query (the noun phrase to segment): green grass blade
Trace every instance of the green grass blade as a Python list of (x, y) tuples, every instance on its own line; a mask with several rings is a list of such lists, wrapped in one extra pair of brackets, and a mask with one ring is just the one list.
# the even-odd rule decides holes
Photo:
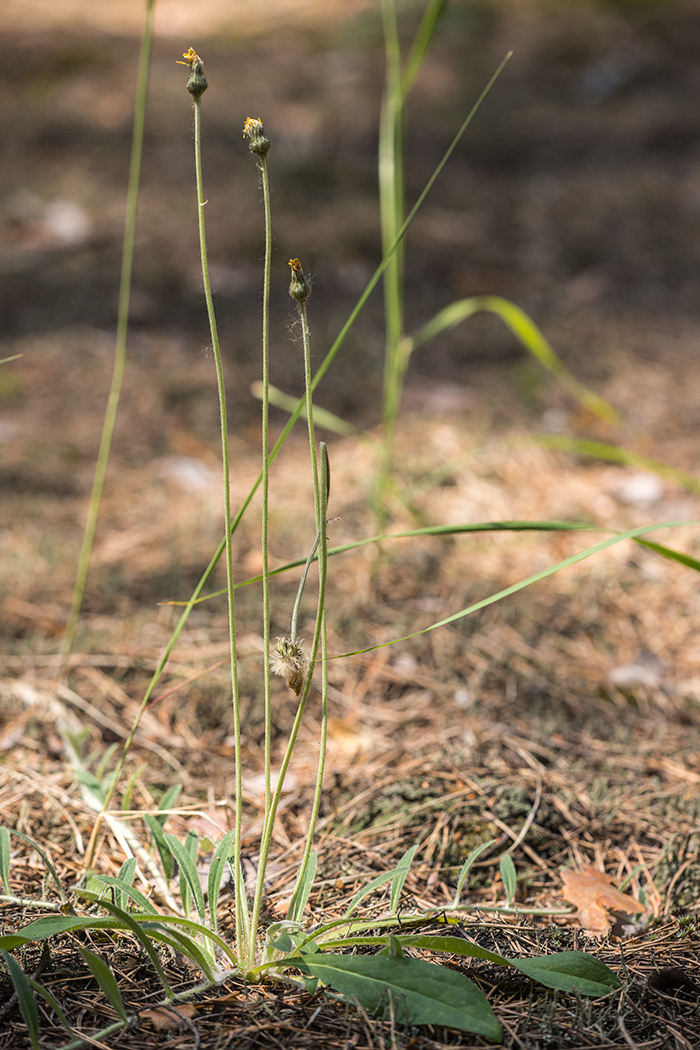
[(700, 561), (690, 556), (654, 542), (637, 539), (635, 542), (665, 558), (676, 562), (697, 572), (700, 572)]
[(34, 993), (40, 995), (48, 1004), (58, 1018), (61, 1024), (72, 1038), (77, 1038), (76, 1033), (71, 1026), (62, 1008), (50, 990), (41, 984), (33, 978), (29, 977), (28, 981)]
[[(480, 959), (503, 965), (511, 965), (511, 961), (500, 955), (486, 949), (463, 937), (444, 935), (422, 934), (395, 935), (402, 947), (414, 948)], [(324, 949), (346, 948), (350, 946), (383, 946), (387, 944), (387, 935), (352, 935), (342, 940), (324, 941)]]
[(395, 875), (391, 884), (390, 899), (390, 911), (393, 915), (397, 912), (400, 896), (414, 857), (419, 845), (417, 843), (406, 851), (399, 861), (395, 869)]
[(486, 997), (474, 984), (461, 974), (441, 966), (407, 957), (385, 956), (344, 956), (318, 954), (294, 960), (301, 972), (317, 978), (324, 984), (334, 987), (344, 995), (356, 1000), (368, 1011), (374, 1012), (383, 1007), (388, 1012), (390, 998), (394, 1017), (399, 1023), (444, 1025), (477, 1034), (498, 1043), (502, 1038), (501, 1027)]
[(377, 889), (394, 879), (398, 872), (398, 866), (377, 876), (359, 890), (352, 899), (349, 906), (343, 917), (346, 921), (356, 909), (363, 899), (364, 899)]
[(115, 904), (126, 912), (128, 906), (127, 901), (131, 900), (146, 912), (155, 915), (160, 914), (151, 901), (142, 893), (127, 882), (122, 881), (119, 877), (94, 874), (92, 877), (95, 882), (100, 882), (115, 889)]
[(9, 829), (11, 833), (22, 839), (26, 842), (38, 853), (52, 877), (56, 885), (62, 904), (70, 906), (68, 898), (56, 870), (47, 853), (31, 838), (23, 833), (15, 829)]
[[(392, 540), (425, 536), (447, 536), (472, 533), (510, 531), (601, 531), (599, 527), (588, 523), (549, 521), (514, 521), (510, 521), (427, 526), (395, 533), (385, 533), (327, 549), (328, 556), (349, 552), (368, 545)], [(270, 576), (277, 575), (305, 565), (307, 558), (301, 558), (270, 570)], [(258, 575), (236, 583), (235, 589), (253, 585), (261, 580), (262, 576)], [(200, 597), (192, 604), (198, 604), (226, 593), (224, 589)], [(187, 601), (172, 600), (164, 603), (170, 605), (189, 605)]]
[(573, 994), (577, 993), (597, 997), (605, 995), (621, 987), (621, 983), (612, 971), (600, 961), (582, 952), (570, 951), (529, 959), (509, 959), (508, 962), (516, 969), (547, 987)]
[(510, 908), (515, 897), (517, 882), (517, 877), (514, 863), (510, 854), (505, 852), (500, 859), (499, 868), (505, 891), (507, 904)]
[(15, 959), (7, 952), (0, 948), (0, 954), (11, 977), (18, 1000), (20, 1010), (31, 1040), (33, 1050), (40, 1050), (39, 1035), (39, 1016), (37, 1006), (29, 979)]
[(337, 659), (361, 654), (414, 638), (454, 622), (555, 574), (564, 569), (627, 539), (633, 539), (658, 529), (700, 524), (692, 521), (659, 522), (652, 525), (642, 526), (616, 535), (584, 549), (578, 553), (551, 566), (472, 605), (423, 629), (399, 638), (362, 649), (338, 655), (332, 658)]
[(146, 0), (146, 20), (140, 46), (136, 102), (134, 110), (130, 165), (124, 229), (113, 372), (95, 470), (87, 517), (76, 576), (69, 619), (61, 649), (62, 663), (66, 661), (72, 649), (79, 617), (93, 549), (100, 507), (125, 371), (130, 298), (140, 177), (154, 22), (155, 0)]
[[(357, 428), (328, 410), (313, 404), (313, 410), (314, 424), (340, 436), (347, 437), (362, 434)], [(286, 394), (278, 388), (270, 384), (268, 390), (268, 399), (270, 404), (290, 414), (294, 413), (298, 406), (298, 398)], [(251, 392), (258, 400), (262, 400), (262, 382), (256, 381), (251, 386)], [(306, 409), (304, 406), (299, 418), (306, 419)]]
[(0, 829), (0, 880), (4, 892), (7, 896), (11, 894), (9, 878), (11, 855), (11, 849), (10, 834), (7, 828), (3, 826)]
[(148, 828), (159, 855), (164, 875), (167, 881), (171, 880), (173, 876), (174, 868), (173, 856), (167, 844), (163, 830), (162, 823), (160, 818), (151, 814), (144, 814), (143, 819)]
[(129, 1020), (117, 981), (109, 966), (100, 956), (77, 944), (78, 950), (104, 994), (122, 1021), (126, 1024)]
[(465, 881), (472, 867), (480, 855), (493, 845), (498, 840), (492, 839), (477, 846), (468, 856), (463, 864), (458, 877), (454, 900), (452, 906), (455, 909), (459, 906), (461, 894)]
[(156, 972), (163, 986), (166, 996), (171, 998), (173, 994), (163, 967), (151, 940), (135, 918), (106, 899), (100, 899), (98, 895), (84, 889), (75, 891), (82, 897), (99, 904), (100, 907), (107, 911), (118, 920), (122, 928), (130, 931), (139, 941), (147, 953)]
[(312, 850), (309, 854), (307, 863), (301, 871), (293, 892), (287, 914), (287, 919), (292, 922), (300, 922), (309, 899), (316, 875), (317, 868), (318, 854), (316, 850)]
[(198, 918), (201, 923), (205, 923), (206, 915), (204, 898), (196, 866), (188, 847), (175, 836), (167, 833), (165, 839), (180, 868), (181, 878), (188, 888), (196, 907)]
[(211, 926), (214, 933), (218, 930), (217, 907), (222, 878), (225, 867), (232, 854), (232, 847), (235, 836), (235, 827), (225, 835), (218, 844), (211, 862), (208, 875), (207, 894)]
[(154, 923), (148, 925), (148, 933), (151, 939), (167, 945), (176, 953), (181, 954), (189, 959), (195, 967), (201, 970), (207, 980), (211, 983), (216, 983), (216, 968), (213, 950), (208, 951), (192, 937), (178, 929), (172, 928), (165, 930), (161, 928), (160, 924)]
[(693, 475), (647, 456), (606, 443), (560, 435), (540, 435), (536, 437), (537, 443), (545, 447), (610, 462), (634, 466), (666, 479), (695, 494), (700, 493), (700, 480)]
[(173, 809), (182, 790), (182, 784), (175, 784), (166, 791), (162, 797), (158, 806), (158, 813), (155, 817), (163, 828), (169, 816), (169, 810)]
[(510, 301), (497, 296), (479, 296), (456, 301), (443, 309), (414, 335), (411, 341), (413, 350), (444, 331), (455, 327), (476, 313), (484, 311), (495, 314), (511, 331), (525, 349), (548, 371), (553, 375), (572, 397), (598, 417), (613, 424), (620, 423), (620, 416), (615, 408), (581, 383), (568, 371), (540, 330), (524, 311)]
[(406, 62), (401, 82), (401, 91), (402, 97), (405, 102), (421, 69), (440, 20), (448, 5), (448, 0), (429, 0), (425, 10)]

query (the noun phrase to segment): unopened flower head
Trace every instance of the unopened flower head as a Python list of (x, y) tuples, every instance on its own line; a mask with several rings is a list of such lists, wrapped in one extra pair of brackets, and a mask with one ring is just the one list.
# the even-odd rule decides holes
[(302, 690), (309, 664), (308, 654), (304, 646), (286, 637), (280, 637), (277, 641), (274, 649), (271, 654), (271, 669), (274, 674), (284, 677), (289, 687), (299, 696)]
[(178, 61), (178, 64), (189, 65), (190, 73), (186, 86), (188, 91), (197, 102), (208, 86), (208, 82), (203, 70), (203, 62), (191, 46), (188, 51), (182, 55), (186, 62)]
[(248, 139), (249, 148), (251, 152), (258, 156), (263, 157), (267, 154), (270, 148), (271, 144), (270, 140), (265, 133), (262, 122), (259, 118), (252, 118), (248, 117), (245, 122), (243, 132), (243, 136)]
[(311, 290), (311, 286), (308, 278), (304, 275), (300, 261), (297, 257), (289, 260), (289, 265), (291, 269), (291, 276), (289, 289), (289, 293), (291, 297), (301, 304), (305, 302), (309, 295)]

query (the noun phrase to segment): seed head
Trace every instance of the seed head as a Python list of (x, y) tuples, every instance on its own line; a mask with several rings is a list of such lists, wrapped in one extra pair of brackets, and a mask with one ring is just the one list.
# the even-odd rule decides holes
[(271, 654), (271, 669), (274, 674), (284, 677), (289, 687), (299, 696), (302, 691), (309, 663), (308, 654), (303, 646), (286, 637), (280, 637), (277, 641), (274, 649)]
[(243, 136), (248, 139), (249, 148), (252, 153), (260, 157), (265, 157), (270, 149), (271, 143), (264, 131), (262, 121), (258, 118), (252, 118), (248, 117), (245, 122), (243, 132)]
[(189, 65), (190, 73), (186, 86), (188, 91), (197, 102), (208, 86), (208, 82), (203, 70), (203, 63), (201, 59), (191, 47), (183, 56), (185, 62), (178, 60), (178, 64)]
[(301, 264), (298, 258), (294, 258), (289, 260), (289, 265), (291, 269), (291, 277), (289, 289), (289, 295), (300, 304), (304, 303), (310, 294), (311, 288), (310, 282), (303, 272)]

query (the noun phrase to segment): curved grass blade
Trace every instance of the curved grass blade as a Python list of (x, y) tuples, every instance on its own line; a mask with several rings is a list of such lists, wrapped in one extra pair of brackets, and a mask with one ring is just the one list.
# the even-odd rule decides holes
[(575, 378), (566, 368), (540, 330), (524, 311), (510, 301), (497, 296), (478, 296), (457, 301), (444, 308), (411, 338), (411, 351), (448, 329), (453, 328), (475, 314), (483, 311), (495, 314), (511, 331), (521, 344), (560, 384), (575, 400), (601, 419), (614, 424), (620, 423), (620, 415), (614, 407)]
[[(404, 855), (398, 865), (374, 878), (357, 892), (352, 899), (348, 908), (343, 917), (343, 921), (348, 919), (360, 903), (364, 899), (381, 886), (403, 875), (401, 885), (403, 885), (408, 869), (401, 866), (405, 860), (406, 855)], [(415, 852), (416, 847), (410, 848)]]
[(659, 522), (652, 525), (643, 526), (617, 534), (587, 548), (553, 565), (472, 605), (423, 629), (387, 642), (331, 657), (331, 659), (339, 659), (372, 651), (414, 638), (463, 618), (504, 598), (555, 574), (565, 568), (582, 561), (626, 539), (634, 539), (645, 534), (663, 528), (681, 527), (700, 523), (690, 521)]
[(162, 929), (159, 924), (153, 923), (148, 926), (149, 936), (155, 941), (168, 945), (176, 954), (178, 953), (190, 959), (193, 964), (202, 971), (207, 981), (211, 984), (216, 983), (217, 978), (213, 953), (209, 952), (193, 938), (177, 929)]
[(317, 954), (295, 959), (295, 965), (302, 971), (337, 989), (344, 995), (356, 1000), (366, 1009), (372, 1012), (390, 1007), (399, 1023), (444, 1025), (477, 1034), (498, 1043), (502, 1038), (502, 1029), (485, 995), (465, 976), (445, 967), (403, 956), (344, 956)]
[(223, 940), (219, 934), (213, 932), (210, 928), (193, 920), (178, 916), (159, 916), (158, 920), (154, 921), (151, 915), (137, 915), (132, 917), (149, 930), (157, 930), (161, 927), (178, 926), (194, 931), (204, 938), (210, 940), (230, 962), (233, 968), (238, 968), (238, 963), (235, 954), (229, 945)]
[(416, 852), (419, 844), (415, 844), (406, 851), (399, 861), (395, 869), (395, 875), (391, 885), (390, 898), (390, 913), (396, 914), (398, 907), (400, 896), (402, 890)]
[(460, 898), (464, 883), (473, 865), (481, 854), (493, 845), (498, 840), (492, 839), (477, 846), (469, 855), (462, 866), (459, 874), (452, 908), (456, 909), (459, 906)]
[(29, 977), (28, 981), (34, 993), (39, 995), (45, 1000), (56, 1015), (68, 1034), (73, 1038), (77, 1038), (76, 1033), (69, 1023), (63, 1010), (51, 991), (33, 978)]
[(114, 975), (107, 963), (98, 955), (77, 944), (78, 950), (91, 971), (101, 989), (122, 1021), (127, 1024), (129, 1020), (118, 984)]
[(21, 1013), (29, 1034), (33, 1050), (40, 1050), (39, 1035), (39, 1016), (37, 1006), (29, 979), (17, 961), (7, 951), (0, 949), (0, 954), (10, 975), (14, 988), (16, 992)]

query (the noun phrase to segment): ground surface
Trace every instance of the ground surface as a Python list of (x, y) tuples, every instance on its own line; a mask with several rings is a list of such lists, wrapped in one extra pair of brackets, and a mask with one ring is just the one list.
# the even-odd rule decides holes
[[(0, 370), (0, 748), (0, 811), (3, 821), (49, 846), (68, 885), (78, 878), (93, 819), (69, 762), (68, 737), (83, 732), (82, 761), (93, 773), (110, 746), (121, 744), (177, 616), (162, 600), (187, 598), (221, 536), (215, 381), (199, 287), (188, 102), (176, 57), (193, 44), (206, 60), (205, 170), (210, 246), (229, 387), (236, 502), (243, 500), (258, 473), (258, 406), (249, 389), (258, 376), (260, 191), (239, 131), (246, 116), (261, 116), (270, 132), (276, 247), (273, 304), (273, 382), (293, 395), (301, 390), (301, 355), (286, 294), (287, 258), (299, 255), (315, 277), (310, 308), (316, 361), (320, 361), (379, 259), (374, 156), (382, 72), (380, 23), (372, 4), (354, 6), (343, 19), (332, 6), (248, 5), (232, 25), (226, 5), (210, 5), (203, 32), (191, 13), (163, 4), (154, 56), (126, 384), (79, 639), (67, 678), (54, 677), (109, 381), (137, 41), (139, 5), (89, 5), (76, 29), (77, 5), (18, 3), (7, 8), (1, 201), (2, 357), (23, 354)], [(698, 11), (695, 3), (455, 3), (409, 112), (408, 193), (413, 200), (483, 84), (508, 47), (516, 54), (408, 235), (408, 330), (459, 296), (494, 292), (528, 309), (574, 373), (624, 413), (619, 428), (597, 423), (531, 363), (495, 319), (480, 318), (420, 350), (410, 365), (402, 419), (390, 532), (427, 524), (526, 519), (588, 521), (603, 531), (700, 518), (697, 491), (635, 468), (561, 455), (537, 443), (541, 432), (614, 442), (697, 476), (700, 186)], [(584, 946), (620, 972), (625, 991), (599, 1004), (555, 994), (480, 965), (469, 969), (488, 992), (511, 1047), (694, 1047), (699, 1037), (700, 646), (697, 574), (627, 542), (449, 627), (331, 664), (331, 726), (314, 916), (337, 913), (359, 885), (421, 841), (405, 906), (438, 907), (450, 901), (458, 868), (477, 842), (497, 838), (472, 882), (463, 927), (479, 943), (511, 955)], [(392, 542), (333, 558), (330, 568), (331, 652), (339, 655), (413, 633), (593, 543), (606, 532), (560, 534), (513, 533)], [(224, 606), (220, 597), (195, 609), (138, 734), (127, 771), (141, 769), (130, 806), (146, 810), (175, 782), (183, 783), (183, 810), (168, 827), (181, 833), (229, 827), (234, 779)], [(481, 1040), (443, 1029), (405, 1031), (320, 1000), (273, 988), (203, 1001), (191, 1022), (206, 1046), (482, 1046)], [(363, 431), (329, 440), (333, 479), (330, 543), (340, 545), (375, 533), (369, 500), (379, 434), (383, 338), (381, 298), (374, 297), (319, 392), (318, 400)], [(513, 844), (520, 906), (562, 910), (560, 867), (593, 863), (646, 897), (653, 919), (630, 939), (593, 941), (569, 918), (492, 917), (485, 906), (504, 901), (496, 857)], [(260, 594), (252, 587), (239, 592), (248, 852), (255, 858), (261, 798)], [(291, 891), (316, 770), (318, 698), (313, 696), (284, 801), (269, 889), (270, 915), (277, 915)], [(305, 438), (298, 433), (273, 467), (271, 541), (275, 565), (305, 556), (313, 538)], [(109, 1010), (64, 945), (43, 976), (89, 1032), (104, 1024)], [(247, 579), (260, 567), (255, 502), (238, 535), (236, 574)], [(13, 892), (42, 893), (42, 865), (31, 849), (17, 847)], [(153, 1001), (149, 971), (115, 954), (131, 1005)], [(111, 1045), (193, 1045), (194, 1031), (163, 1035), (147, 1022)], [(295, 709), (293, 694), (275, 682), (273, 747), (280, 752)], [(296, 584), (287, 574), (274, 586), (273, 636), (286, 632)], [(698, 557), (698, 528), (682, 525), (653, 538)], [(97, 865), (113, 875), (123, 859), (118, 842), (106, 835)], [(30, 1046), (11, 1007), (0, 1046)], [(62, 1045), (49, 1014), (41, 1022), (44, 1046)], [(29, 921), (8, 907), (6, 924)]]

